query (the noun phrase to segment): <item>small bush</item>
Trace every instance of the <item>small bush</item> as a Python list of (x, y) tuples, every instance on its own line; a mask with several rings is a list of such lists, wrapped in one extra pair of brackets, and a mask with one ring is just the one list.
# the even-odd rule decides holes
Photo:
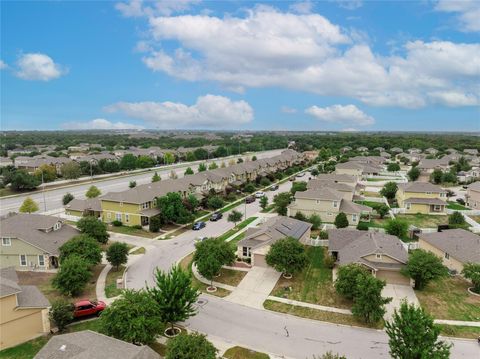
[(161, 221), (160, 217), (156, 216), (157, 217), (152, 217), (150, 220), (149, 226), (149, 230), (152, 232), (157, 232), (160, 230), (161, 226)]
[(329, 255), (327, 255), (324, 260), (324, 263), (327, 268), (332, 269), (333, 269), (335, 262), (335, 260), (333, 256)]
[(328, 232), (326, 231), (320, 231), (319, 235), (320, 239), (328, 239)]
[(118, 220), (115, 220), (111, 222), (112, 225), (116, 227), (118, 227), (122, 226), (123, 223), (122, 222)]
[(144, 228), (140, 225), (134, 225), (132, 226), (131, 227), (131, 228), (136, 229), (142, 229)]
[(359, 222), (356, 228), (358, 229), (356, 230), (360, 230), (367, 231), (369, 227), (367, 223), (365, 222)]

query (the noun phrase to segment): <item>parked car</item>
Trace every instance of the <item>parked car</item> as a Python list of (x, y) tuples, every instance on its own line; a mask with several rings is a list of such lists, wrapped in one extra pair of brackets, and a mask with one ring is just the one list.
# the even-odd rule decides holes
[(255, 193), (255, 197), (257, 198), (261, 198), (261, 197), (265, 196), (265, 193), (261, 191), (259, 191)]
[(465, 205), (465, 200), (461, 198), (457, 198), (456, 201), (458, 203), (461, 205)]
[(206, 225), (206, 223), (202, 221), (198, 221), (200, 222), (195, 222), (192, 227), (192, 230), (199, 230), (205, 227)]
[(248, 196), (245, 200), (246, 203), (249, 204), (247, 203), (251, 203), (255, 202), (255, 197), (253, 196)]
[(295, 177), (302, 177), (306, 174), (303, 172), (296, 175), (298, 176)]
[(102, 301), (81, 300), (81, 301), (76, 302), (74, 305), (74, 318), (79, 318), (94, 315), (100, 315), (100, 314), (106, 307), (106, 303)]
[(196, 237), (195, 240), (195, 242), (200, 242), (204, 241), (208, 239), (208, 237), (202, 236), (198, 237)]
[(219, 212), (216, 212), (212, 214), (210, 218), (210, 221), (216, 221), (220, 220), (223, 216), (223, 214)]
[(271, 191), (275, 191), (279, 189), (279, 185), (277, 184), (275, 184), (271, 186), (270, 189)]

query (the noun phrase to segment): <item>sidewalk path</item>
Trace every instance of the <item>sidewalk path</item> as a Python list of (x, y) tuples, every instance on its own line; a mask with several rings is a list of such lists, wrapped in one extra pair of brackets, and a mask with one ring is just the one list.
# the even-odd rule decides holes
[(458, 326), (463, 326), (476, 327), (480, 327), (480, 321), (465, 321), (447, 320), (436, 319), (433, 321), (437, 324), (440, 324)]
[[(196, 279), (205, 284), (210, 285), (211, 283), (209, 280), (204, 277), (199, 273), (195, 264), (193, 264), (192, 267), (192, 271)], [(222, 288), (231, 292), (231, 291), (235, 290), (236, 287), (222, 283), (214, 281), (212, 283), (214, 287)]]
[(324, 311), (332, 312), (341, 314), (352, 315), (352, 314), (351, 310), (332, 307), (324, 306), (321, 305), (304, 302), (273, 296), (268, 296), (267, 299), (270, 300), (287, 304), (296, 306), (309, 308)]

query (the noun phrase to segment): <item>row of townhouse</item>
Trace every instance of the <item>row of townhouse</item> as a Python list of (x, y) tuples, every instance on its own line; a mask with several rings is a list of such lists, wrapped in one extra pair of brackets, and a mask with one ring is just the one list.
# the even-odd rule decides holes
[(78, 216), (88, 214), (93, 214), (101, 217), (104, 222), (108, 223), (117, 220), (129, 226), (139, 225), (144, 226), (148, 225), (151, 218), (159, 214), (157, 207), (156, 198), (164, 196), (168, 193), (179, 193), (183, 198), (192, 195), (201, 198), (213, 190), (218, 193), (224, 193), (229, 186), (233, 188), (247, 182), (256, 180), (258, 176), (262, 177), (301, 163), (304, 159), (303, 155), (291, 150), (285, 150), (280, 155), (269, 158), (237, 164), (228, 167), (216, 169), (185, 176), (178, 179), (171, 179), (142, 185), (120, 192), (110, 192), (96, 200), (80, 200), (72, 201), (66, 208), (66, 214)]

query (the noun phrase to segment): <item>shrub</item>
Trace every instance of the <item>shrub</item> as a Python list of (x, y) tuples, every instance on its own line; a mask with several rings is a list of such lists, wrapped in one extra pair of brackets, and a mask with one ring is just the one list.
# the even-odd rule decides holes
[(140, 225), (134, 225), (132, 226), (131, 227), (131, 228), (136, 229), (142, 229), (144, 228)]
[(64, 295), (73, 296), (80, 294), (83, 290), (91, 277), (91, 273), (89, 270), (89, 263), (84, 259), (76, 255), (72, 255), (64, 260), (59, 270), (53, 279), (52, 284), (56, 288)]
[(129, 249), (126, 243), (116, 242), (115, 242), (108, 248), (106, 254), (106, 258), (111, 265), (117, 268), (115, 269), (118, 270), (119, 266), (123, 264), (126, 264), (128, 260), (128, 255)]
[(149, 227), (149, 231), (153, 232), (157, 232), (160, 230), (162, 223), (160, 216), (150, 217)]
[(116, 227), (119, 227), (123, 225), (122, 221), (118, 220), (115, 220), (111, 222), (112, 225)]
[(295, 215), (294, 218), (301, 221), (306, 221), (307, 218), (306, 217), (302, 212), (298, 211)]
[(271, 183), (271, 182), (268, 178), (264, 177), (262, 179), (261, 177), (260, 184), (263, 187), (269, 186)]
[(256, 189), (255, 185), (252, 183), (247, 183), (244, 187), (244, 192), (251, 193), (253, 193)]
[(462, 273), (465, 277), (465, 278), (470, 279), (473, 285), (473, 291), (476, 293), (480, 294), (480, 264), (478, 263), (466, 263), (463, 268)]
[(333, 269), (334, 265), (335, 265), (335, 261), (334, 257), (330, 255), (326, 255), (324, 259), (324, 264), (327, 268), (332, 269)]
[(385, 229), (388, 234), (396, 236), (400, 238), (404, 238), (407, 234), (408, 230), (408, 223), (402, 220), (396, 219), (391, 219), (387, 221), (385, 228)]
[(71, 303), (64, 299), (59, 299), (53, 302), (49, 312), (49, 317), (54, 323), (57, 327), (59, 331), (63, 331), (66, 327), (73, 319), (73, 307)]
[(71, 202), (74, 198), (74, 196), (70, 193), (69, 192), (67, 193), (63, 196), (62, 201), (63, 205), (66, 205)]
[(326, 231), (320, 231), (319, 235), (320, 239), (328, 239), (328, 232)]
[(322, 221), (320, 216), (316, 214), (312, 214), (308, 219), (308, 223), (309, 221), (312, 225), (311, 229), (314, 230), (315, 230), (319, 229), (322, 224)]
[(449, 215), (448, 218), (448, 223), (450, 228), (457, 228), (466, 226), (467, 224), (464, 217), (460, 212), (456, 211)]
[(334, 221), (336, 228), (345, 228), (349, 226), (349, 223), (346, 214), (342, 212), (340, 212), (336, 217)]
[(165, 359), (195, 359), (199, 358), (206, 359), (216, 359), (217, 349), (207, 340), (205, 335), (196, 333), (188, 334), (182, 333), (168, 341), (167, 346)]
[(357, 225), (356, 229), (358, 230), (367, 231), (369, 227), (368, 224), (369, 223), (363, 222), (359, 222)]

